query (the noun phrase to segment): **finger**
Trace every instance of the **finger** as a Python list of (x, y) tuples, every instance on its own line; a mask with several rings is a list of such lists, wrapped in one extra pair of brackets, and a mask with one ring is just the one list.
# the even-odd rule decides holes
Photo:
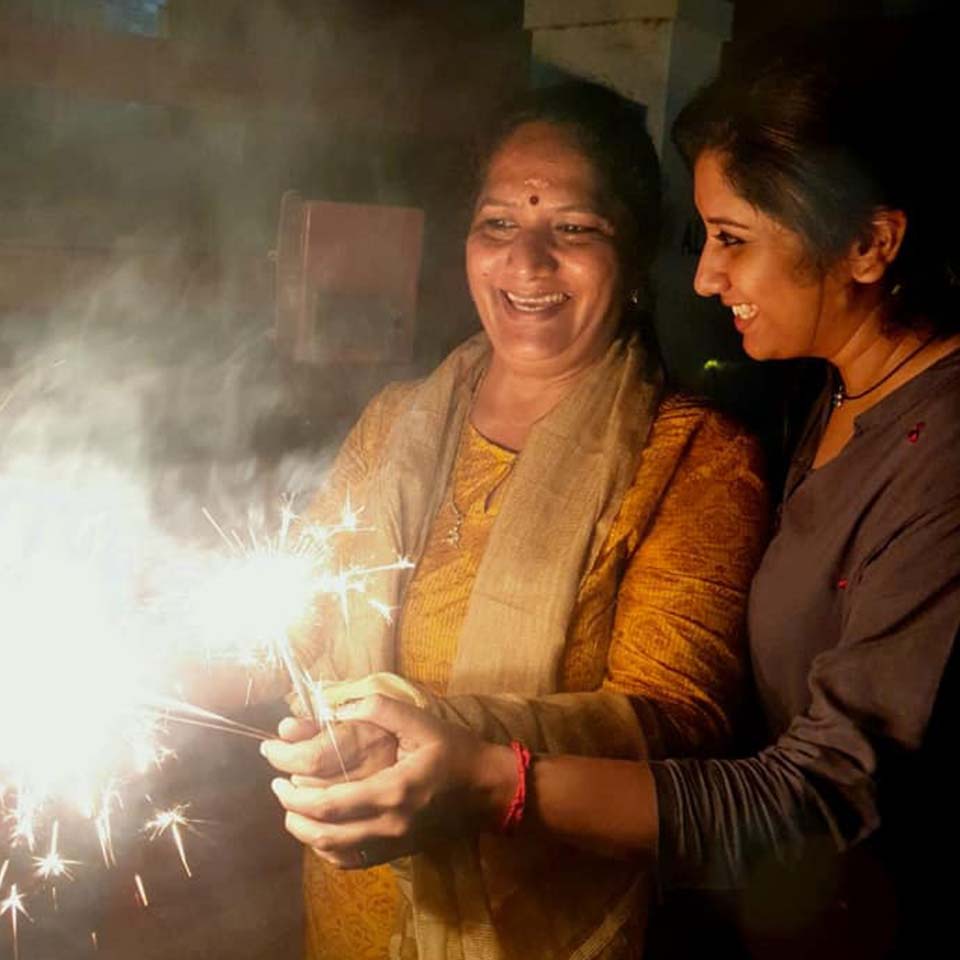
[[(392, 735), (384, 734), (383, 739), (375, 742), (362, 753), (357, 764), (349, 769), (349, 779), (353, 781), (364, 780), (395, 764), (397, 760), (397, 741)], [(342, 782), (344, 778), (341, 770), (341, 777), (331, 778), (331, 782)]]
[(362, 796), (358, 799), (329, 798), (330, 788), (295, 784), (282, 778), (276, 778), (271, 783), (271, 788), (283, 807), (287, 810), (304, 816), (316, 821), (330, 824), (352, 820), (366, 820), (376, 817), (382, 812), (382, 808)]
[(357, 869), (391, 861), (408, 852), (404, 839), (385, 836), (377, 820), (343, 825), (319, 824), (295, 812), (287, 812), (285, 820), (285, 828), (293, 837), (311, 848), (324, 859), (344, 869)]
[(324, 788), (301, 787), (281, 778), (276, 778), (270, 785), (280, 801), (286, 808), (328, 823), (341, 823), (353, 820), (361, 820), (395, 813), (403, 798), (403, 789), (394, 772), (394, 768), (389, 768), (365, 780), (337, 783)]
[(313, 721), (292, 717), (282, 719), (278, 727), (278, 734), (281, 739), (288, 742), (295, 742), (309, 739), (320, 734), (322, 732)]
[(418, 741), (429, 738), (437, 730), (437, 721), (425, 711), (419, 708), (384, 695), (378, 694), (345, 704), (336, 710), (336, 720), (341, 721), (362, 721), (376, 725), (393, 734), (399, 739)]
[(307, 787), (326, 788), (332, 785), (343, 781), (342, 772), (340, 775), (332, 778), (327, 778), (297, 774), (292, 774), (289, 778), (290, 782), (295, 786), (300, 787)]
[(292, 713), (297, 717), (309, 720), (312, 715), (310, 708), (303, 701), (301, 697), (297, 695), (290, 700), (289, 705)]
[(317, 776), (333, 775), (339, 768), (335, 753), (328, 744), (324, 744), (322, 738), (317, 737), (291, 744), (281, 740), (267, 740), (260, 745), (260, 752), (274, 768), (284, 773)]

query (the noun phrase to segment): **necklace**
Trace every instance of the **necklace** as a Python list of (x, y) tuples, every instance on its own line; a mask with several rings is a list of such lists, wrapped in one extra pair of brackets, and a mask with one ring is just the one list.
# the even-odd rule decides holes
[(450, 502), (454, 515), (454, 521), (443, 538), (445, 543), (454, 548), (459, 548), (461, 540), (461, 533), (464, 515), (459, 508), (456, 502), (452, 485), (451, 487)]
[[(450, 486), (449, 500), (454, 518), (442, 540), (451, 547), (460, 548), (462, 528), (467, 512), (456, 503), (456, 496), (457, 471), (455, 467)], [(484, 495), (485, 510), (488, 507), (494, 495), (504, 484), (511, 474), (515, 462), (515, 458), (507, 466), (502, 475)], [(461, 438), (460, 447), (457, 457), (458, 465), (462, 458), (466, 432), (471, 428), (468, 423)]]
[(919, 354), (937, 338), (933, 335), (925, 340), (893, 368), (870, 387), (856, 394), (848, 394), (841, 377), (839, 384), (833, 392), (831, 400), (831, 406), (833, 410), (839, 409), (844, 402), (858, 400), (868, 395), (876, 390), (891, 378), (909, 362)]

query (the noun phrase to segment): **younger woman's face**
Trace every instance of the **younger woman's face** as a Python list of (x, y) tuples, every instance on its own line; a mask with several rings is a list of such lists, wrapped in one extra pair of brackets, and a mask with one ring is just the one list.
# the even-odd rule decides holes
[(532, 121), (517, 128), (498, 149), (490, 164), (476, 204), (466, 244), (466, 267), (471, 294), (497, 358), (512, 367), (549, 376), (559, 376), (584, 367), (602, 354), (614, 336), (624, 299), (616, 224), (604, 201), (598, 171), (561, 126)]
[(694, 281), (695, 291), (702, 296), (717, 296), (732, 310), (732, 321), (742, 337), (744, 351), (756, 360), (807, 357), (831, 357), (849, 337), (854, 320), (850, 310), (850, 278), (844, 278), (842, 268), (820, 272), (810, 265), (800, 236), (754, 207), (734, 190), (724, 175), (724, 156), (716, 151), (704, 151), (696, 161), (694, 171), (695, 203), (706, 228), (707, 236)]

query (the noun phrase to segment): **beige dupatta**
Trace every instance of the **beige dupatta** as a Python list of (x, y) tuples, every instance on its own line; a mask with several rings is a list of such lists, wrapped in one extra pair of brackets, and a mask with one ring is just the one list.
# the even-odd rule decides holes
[[(533, 427), (514, 468), (476, 576), (448, 688), (451, 700), (428, 699), (395, 677), (390, 683), (394, 696), (404, 687), (409, 697), (496, 740), (523, 739), (535, 752), (560, 751), (639, 758), (644, 754), (644, 737), (626, 697), (605, 692), (553, 695), (571, 616), (582, 580), (596, 560), (636, 470), (659, 399), (661, 380), (636, 340), (616, 341), (549, 414)], [(586, 857), (580, 862), (549, 844), (485, 837), (455, 842), (439, 853), (412, 858), (409, 872), (400, 865), (401, 884), (413, 904), (412, 919), (396, 953), (428, 960), (491, 960), (567, 956), (581, 960), (605, 955), (636, 907), (643, 881), (632, 866)], [(414, 389), (391, 428), (378, 466), (362, 496), (366, 533), (354, 543), (366, 564), (387, 563), (399, 553), (417, 560), (448, 486), (461, 432), (491, 348), (481, 334), (456, 349), (433, 374)], [(357, 604), (344, 631), (315, 664), (318, 675), (348, 680), (395, 668), (394, 627)], [(410, 574), (388, 572), (369, 588), (372, 594), (399, 607)], [(333, 697), (343, 700), (356, 695), (346, 683)]]

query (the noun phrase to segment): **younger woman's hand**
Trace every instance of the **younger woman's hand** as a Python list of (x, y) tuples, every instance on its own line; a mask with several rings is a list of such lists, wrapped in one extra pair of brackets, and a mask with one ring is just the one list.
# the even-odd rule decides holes
[(310, 761), (280, 767), (275, 741), (266, 749), (273, 765), (300, 776), (274, 780), (272, 787), (286, 812), (286, 830), (322, 857), (343, 868), (368, 867), (417, 851), (452, 835), (488, 828), (498, 824), (515, 791), (517, 774), (513, 750), (482, 741), (467, 729), (437, 720), (416, 707), (377, 694), (338, 709), (336, 733), (355, 726), (365, 729), (372, 725), (394, 739), (397, 761), (362, 780), (341, 783), (325, 777), (322, 782), (306, 780), (301, 775), (318, 766)]

